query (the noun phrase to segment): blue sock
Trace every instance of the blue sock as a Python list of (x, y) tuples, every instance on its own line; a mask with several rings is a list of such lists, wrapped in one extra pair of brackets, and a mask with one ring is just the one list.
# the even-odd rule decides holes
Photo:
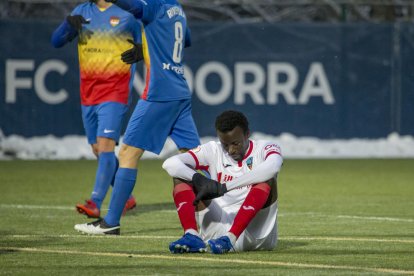
[(117, 159), (114, 152), (103, 152), (99, 154), (98, 161), (98, 167), (97, 169), (95, 183), (91, 197), (91, 198), (96, 204), (99, 209), (100, 209), (103, 201), (107, 193), (110, 184), (115, 175), (117, 168)]
[(116, 172), (119, 166), (119, 162), (117, 158), (116, 159), (116, 170), (111, 181), (110, 185), (113, 187), (114, 185)]
[(119, 168), (116, 173), (114, 187), (113, 189), (108, 212), (104, 219), (106, 223), (112, 226), (119, 225), (123, 210), (127, 200), (130, 196), (135, 185), (136, 180), (138, 171), (137, 169)]
[[(113, 178), (110, 184), (113, 188), (114, 187), (115, 177), (116, 173), (115, 173)], [(119, 166), (119, 162), (117, 158), (116, 160), (116, 170), (117, 170)], [(132, 192), (129, 197), (130, 198), (128, 199), (133, 198)]]

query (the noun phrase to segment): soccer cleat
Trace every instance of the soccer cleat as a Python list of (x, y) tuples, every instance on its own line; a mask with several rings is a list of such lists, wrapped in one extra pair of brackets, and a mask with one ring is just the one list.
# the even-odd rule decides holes
[(100, 211), (96, 204), (91, 200), (87, 200), (85, 202), (87, 203), (83, 204), (77, 204), (76, 207), (77, 211), (81, 214), (85, 214), (87, 217), (92, 218), (99, 218), (100, 216)]
[(212, 239), (208, 241), (209, 246), (212, 254), (223, 254), (228, 252), (231, 250), (235, 251), (234, 250), (233, 245), (232, 245), (230, 240), (229, 237), (225, 236), (223, 236), (217, 239)]
[(74, 229), (81, 233), (93, 235), (120, 235), (120, 227), (119, 225), (115, 226), (111, 226), (107, 224), (104, 220), (105, 219), (100, 219), (98, 220), (90, 223), (80, 224), (75, 224)]
[(175, 254), (188, 253), (199, 253), (206, 252), (207, 250), (206, 245), (203, 240), (199, 237), (195, 235), (189, 234), (191, 233), (186, 233), (183, 237), (174, 242), (170, 243), (169, 248), (170, 252)]
[(124, 207), (122, 215), (125, 215), (126, 212), (131, 210), (135, 208), (136, 206), (136, 201), (134, 197), (132, 196), (130, 196), (127, 201)]

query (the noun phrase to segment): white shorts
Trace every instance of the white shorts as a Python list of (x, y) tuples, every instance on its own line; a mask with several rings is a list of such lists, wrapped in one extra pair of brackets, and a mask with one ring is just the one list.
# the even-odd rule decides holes
[[(266, 250), (271, 250), (276, 247), (277, 241), (277, 217), (278, 205), (277, 207), (277, 201), (265, 209), (260, 210), (239, 237), (234, 246), (234, 250), (239, 251)], [(222, 208), (220, 198), (212, 200), (208, 208), (196, 213), (196, 216), (202, 239), (206, 242), (211, 239), (216, 239), (226, 234), (230, 229), (233, 223), (235, 217), (241, 206), (241, 204), (223, 207)]]

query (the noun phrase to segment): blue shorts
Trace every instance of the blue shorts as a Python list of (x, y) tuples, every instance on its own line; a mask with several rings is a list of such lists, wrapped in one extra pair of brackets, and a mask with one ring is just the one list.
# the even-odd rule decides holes
[(198, 134), (191, 112), (191, 99), (166, 102), (151, 102), (140, 99), (129, 121), (124, 137), (123, 142), (128, 145), (158, 154), (160, 153), (169, 135), (179, 149), (191, 149), (197, 147), (200, 143)]
[(97, 141), (97, 137), (103, 137), (108, 138), (114, 140), (118, 142), (124, 117), (128, 109), (128, 105), (115, 102), (105, 102), (97, 105), (87, 106), (83, 105), (81, 106), (82, 112), (82, 117), (85, 130), (89, 145), (90, 144), (95, 144)]

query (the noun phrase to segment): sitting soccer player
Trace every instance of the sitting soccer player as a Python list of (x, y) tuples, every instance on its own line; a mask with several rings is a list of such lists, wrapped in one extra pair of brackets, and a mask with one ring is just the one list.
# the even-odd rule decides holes
[[(249, 139), (250, 132), (247, 119), (242, 113), (235, 111), (225, 111), (216, 118), (215, 126), (219, 141), (206, 143), (188, 152), (173, 156), (164, 162), (163, 167), (174, 179), (173, 197), (184, 232), (184, 236), (170, 244), (169, 248), (172, 253), (201, 252), (207, 251), (206, 240), (212, 253), (221, 254), (231, 251), (270, 250), (276, 246), (277, 240), (277, 175), (281, 168), (283, 161), (280, 148), (275, 142), (259, 140), (255, 141)], [(211, 180), (195, 170), (207, 171), (211, 176)]]

